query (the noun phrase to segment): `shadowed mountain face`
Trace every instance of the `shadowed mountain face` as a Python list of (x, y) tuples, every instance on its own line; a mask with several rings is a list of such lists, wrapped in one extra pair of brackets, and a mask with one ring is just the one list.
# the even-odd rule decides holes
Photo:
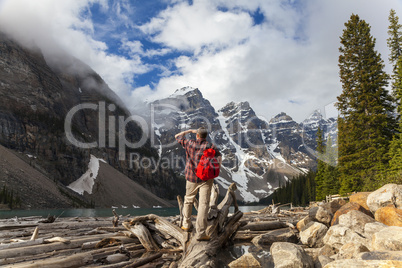
[[(79, 178), (87, 169), (91, 154), (103, 159), (113, 167), (161, 197), (173, 199), (182, 189), (175, 176), (169, 170), (153, 169), (130, 164), (130, 154), (136, 154), (156, 158), (158, 153), (151, 145), (141, 128), (134, 122), (126, 119), (131, 116), (118, 97), (107, 85), (102, 78), (82, 62), (68, 55), (50, 60), (44, 58), (40, 51), (27, 50), (0, 32), (0, 144), (15, 151), (34, 156), (30, 161), (31, 165), (48, 177), (66, 186)], [(133, 148), (118, 146), (124, 142), (137, 145)]]
[(210, 141), (217, 145), (223, 155), (223, 165), (220, 176), (216, 179), (222, 190), (227, 188), (234, 181), (238, 186), (237, 199), (248, 202), (256, 201), (272, 193), (274, 189), (301, 172), (315, 168), (316, 162), (314, 151), (316, 144), (316, 134), (318, 127), (326, 129), (330, 127), (336, 128), (334, 120), (325, 120), (316, 114), (299, 125), (284, 113), (280, 113), (268, 122), (258, 117), (250, 106), (248, 102), (235, 103), (231, 102), (224, 107), (216, 111), (209, 101), (204, 98), (199, 90), (189, 87), (178, 90), (169, 97), (154, 102), (150, 104), (152, 115), (152, 124), (155, 135), (153, 140), (161, 158), (177, 160), (172, 166), (177, 172), (183, 172), (185, 161), (184, 151), (174, 140), (174, 135), (179, 132), (190, 128), (207, 127), (210, 133), (209, 137)]

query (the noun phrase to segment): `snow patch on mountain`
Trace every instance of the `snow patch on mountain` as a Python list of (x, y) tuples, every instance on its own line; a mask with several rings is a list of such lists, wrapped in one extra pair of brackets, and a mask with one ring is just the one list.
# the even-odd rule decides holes
[(238, 159), (241, 163), (245, 157), (246, 154), (245, 153), (242, 149), (237, 143), (233, 141), (227, 128), (226, 118), (225, 117), (221, 111), (218, 111), (218, 119), (223, 130), (225, 134), (232, 146), (236, 149), (236, 153), (235, 153), (238, 158)]
[(272, 157), (277, 159), (281, 161), (286, 163), (286, 161), (281, 154), (279, 150), (279, 152), (274, 151), (278, 148), (279, 142), (280, 141), (275, 141), (275, 142), (269, 145), (267, 145), (268, 152), (269, 152)]
[[(222, 112), (218, 110), (218, 119), (223, 130), (227, 138), (230, 143), (235, 149), (235, 155), (240, 163), (238, 171), (234, 172), (230, 172), (233, 181), (237, 183), (238, 190), (246, 202), (257, 202), (259, 199), (248, 190), (248, 178), (245, 172), (252, 172), (245, 167), (245, 162), (249, 157), (237, 143), (233, 141), (227, 129), (226, 119)], [(226, 185), (220, 184), (224, 187)]]
[(88, 165), (88, 169), (80, 178), (69, 185), (67, 187), (81, 195), (83, 195), (85, 191), (89, 194), (92, 194), (93, 187), (99, 171), (99, 165), (100, 167), (99, 161), (106, 163), (103, 159), (100, 159), (92, 155), (90, 157), (90, 161)]
[(172, 94), (168, 97), (170, 98), (174, 98), (178, 96), (182, 96), (186, 94), (187, 93), (191, 92), (195, 90), (195, 88), (188, 86), (186, 87), (185, 87), (178, 89)]
[(237, 190), (239, 191), (245, 202), (258, 202), (260, 198), (258, 198), (250, 192), (248, 191), (248, 187), (247, 185), (248, 181), (246, 173), (244, 169), (240, 168), (239, 167), (239, 171), (231, 173), (232, 179), (237, 185)]

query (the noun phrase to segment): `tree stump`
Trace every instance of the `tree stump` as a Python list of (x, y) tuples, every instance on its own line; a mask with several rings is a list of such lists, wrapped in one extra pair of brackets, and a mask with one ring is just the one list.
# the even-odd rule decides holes
[[(178, 263), (178, 267), (216, 267), (215, 261), (216, 253), (233, 239), (241, 224), (239, 222), (243, 215), (238, 209), (237, 203), (234, 192), (237, 188), (234, 182), (228, 189), (225, 197), (219, 205), (217, 204), (218, 198), (218, 187), (214, 186), (211, 192), (210, 208), (208, 216), (208, 221), (207, 234), (212, 238), (208, 241), (196, 241), (195, 230), (191, 233), (183, 231), (180, 227), (182, 216), (177, 224), (168, 221), (156, 215), (152, 214), (136, 217), (129, 221), (123, 222), (123, 226), (139, 238), (144, 247), (149, 251), (159, 251), (167, 253), (173, 253), (182, 252), (182, 258)], [(229, 208), (233, 204), (235, 208), (235, 213), (228, 218)], [(181, 198), (178, 197), (180, 211), (182, 207), (180, 203)]]

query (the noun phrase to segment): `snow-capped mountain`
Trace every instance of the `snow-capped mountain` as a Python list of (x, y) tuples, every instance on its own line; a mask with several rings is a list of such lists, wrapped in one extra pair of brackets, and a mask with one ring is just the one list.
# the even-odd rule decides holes
[(220, 176), (215, 180), (224, 192), (233, 181), (238, 185), (237, 198), (246, 202), (254, 202), (271, 194), (273, 190), (293, 177), (311, 168), (315, 168), (316, 162), (314, 154), (315, 142), (315, 136), (318, 126), (329, 128), (333, 125), (333, 121), (324, 119), (317, 114), (300, 124), (284, 113), (280, 113), (268, 122), (258, 117), (250, 106), (248, 102), (233, 103), (232, 101), (217, 111), (197, 88), (186, 87), (178, 90), (167, 98), (156, 101), (150, 104), (151, 110), (151, 121), (154, 132), (153, 142), (158, 149), (160, 158), (165, 160), (169, 166), (178, 172), (183, 172), (185, 163), (185, 155), (180, 145), (175, 142), (174, 135), (184, 130), (191, 128), (206, 127), (210, 133), (209, 138), (219, 149), (223, 156), (223, 165)]

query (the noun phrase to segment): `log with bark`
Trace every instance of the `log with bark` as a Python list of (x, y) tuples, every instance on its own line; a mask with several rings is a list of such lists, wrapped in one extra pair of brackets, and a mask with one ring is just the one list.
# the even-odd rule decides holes
[[(218, 205), (218, 187), (214, 186), (211, 192), (210, 207), (208, 218), (207, 234), (212, 238), (208, 241), (197, 241), (194, 229), (191, 233), (183, 231), (180, 227), (182, 220), (182, 212), (181, 210), (179, 222), (170, 222), (156, 215), (150, 214), (149, 215), (136, 217), (129, 221), (123, 222), (123, 226), (138, 237), (145, 249), (156, 254), (160, 251), (168, 253), (173, 253), (182, 252), (182, 258), (178, 263), (178, 267), (216, 267), (216, 255), (218, 251), (226, 245), (231, 242), (240, 226), (240, 220), (243, 214), (238, 208), (234, 192), (237, 188), (234, 182), (229, 188), (224, 199)], [(229, 209), (232, 204), (235, 208), (234, 214), (229, 216)], [(181, 197), (178, 196), (179, 208), (182, 208)]]

